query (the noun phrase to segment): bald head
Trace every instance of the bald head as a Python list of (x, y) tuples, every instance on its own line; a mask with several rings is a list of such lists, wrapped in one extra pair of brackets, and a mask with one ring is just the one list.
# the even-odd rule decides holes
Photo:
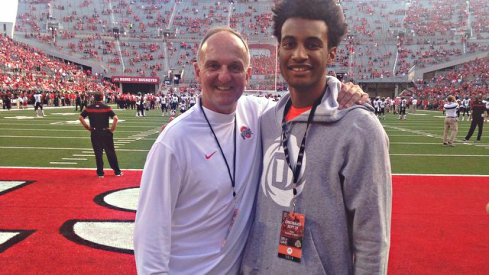
[[(217, 27), (209, 30), (205, 36), (202, 40), (199, 47), (197, 55), (197, 61), (200, 65), (204, 58), (203, 57), (208, 50), (215, 45), (222, 43), (230, 43), (236, 48), (237, 52), (241, 52), (241, 53), (244, 58), (245, 64), (249, 68), (251, 58), (248, 46), (243, 37), (239, 33), (232, 29), (227, 27)], [(215, 43), (210, 43), (210, 41), (217, 42)]]
[(247, 84), (251, 76), (250, 55), (246, 44), (239, 34), (229, 28), (223, 29), (212, 29), (203, 40), (199, 48), (198, 59), (194, 66), (196, 80), (201, 84), (202, 90), (202, 101), (203, 106), (218, 113), (229, 114), (235, 111), (238, 100), (244, 91)]

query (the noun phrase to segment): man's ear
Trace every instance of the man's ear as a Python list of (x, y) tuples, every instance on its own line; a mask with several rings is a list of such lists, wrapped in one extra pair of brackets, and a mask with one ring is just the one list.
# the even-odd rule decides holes
[(252, 68), (250, 65), (246, 70), (246, 80), (249, 81), (252, 75)]
[(335, 63), (335, 60), (337, 52), (337, 47), (334, 47), (329, 50), (329, 60), (328, 64), (331, 65)]
[(197, 61), (193, 63), (194, 69), (195, 78), (199, 83), (200, 79), (200, 68), (198, 62), (199, 61)]

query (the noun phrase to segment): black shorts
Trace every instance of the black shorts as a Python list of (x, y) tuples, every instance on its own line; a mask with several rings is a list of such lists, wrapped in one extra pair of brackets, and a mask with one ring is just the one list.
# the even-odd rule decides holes
[(401, 114), (405, 115), (406, 113), (406, 107), (404, 107), (400, 106), (399, 114)]
[(42, 110), (43, 110), (43, 106), (42, 103), (38, 102), (36, 102), (34, 106), (34, 107), (36, 111), (40, 108)]

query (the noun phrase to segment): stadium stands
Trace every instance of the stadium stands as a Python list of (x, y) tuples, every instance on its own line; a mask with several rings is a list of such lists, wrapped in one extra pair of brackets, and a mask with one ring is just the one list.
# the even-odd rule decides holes
[[(271, 35), (271, 11), (274, 1), (148, 0), (87, 0), (74, 2), (69, 0), (20, 0), (15, 38), (52, 54), (59, 53), (69, 57), (75, 62), (97, 64), (92, 70), (108, 76), (121, 74), (139, 76), (158, 76), (163, 80), (170, 70), (185, 72), (181, 81), (187, 85), (195, 85), (192, 64), (195, 59), (198, 42), (209, 27), (219, 25), (229, 25), (244, 34), (254, 52), (252, 59), (254, 74), (250, 89), (275, 89), (275, 83), (283, 83), (282, 79), (275, 80), (275, 40)], [(349, 26), (349, 33), (338, 50), (337, 62), (332, 69), (346, 74), (347, 78), (359, 81), (395, 78), (406, 79), (413, 69), (425, 69), (462, 60), (466, 57), (489, 51), (489, 7), (485, 0), (425, 0), (421, 1), (373, 0), (341, 0)]]
[(484, 95), (488, 95), (489, 73), (489, 56), (488, 58), (480, 59), (457, 66), (452, 70), (438, 73), (430, 80), (432, 81), (418, 83), (414, 89), (405, 93), (404, 96), (414, 96), (418, 98), (444, 100), (449, 95), (456, 95), (460, 97), (464, 97), (466, 96), (473, 97), (480, 94)]
[(49, 56), (42, 52), (22, 43), (14, 41), (7, 37), (0, 35), (0, 88), (3, 93), (7, 92), (11, 94), (18, 95), (25, 93), (32, 94), (36, 91), (61, 93), (63, 95), (75, 92), (96, 91), (113, 91), (116, 89), (114, 85), (107, 81), (101, 81), (100, 77), (86, 70), (82, 70), (81, 67), (70, 63), (66, 63)]

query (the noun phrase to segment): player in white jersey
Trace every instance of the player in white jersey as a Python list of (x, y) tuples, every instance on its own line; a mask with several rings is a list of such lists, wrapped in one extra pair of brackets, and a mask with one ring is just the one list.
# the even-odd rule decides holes
[(43, 110), (42, 95), (40, 91), (33, 95), (34, 99), (34, 109), (37, 117), (44, 117), (45, 115)]
[(466, 114), (467, 115), (467, 119), (469, 122), (470, 118), (470, 105), (471, 99), (467, 96), (465, 96), (465, 97), (462, 101), (460, 108), (461, 109), (460, 111), (462, 115), (462, 121), (466, 120), (465, 119)]
[(379, 100), (378, 105), (379, 111), (378, 115), (379, 119), (380, 119), (384, 120), (385, 118), (385, 107), (386, 109), (385, 98), (383, 97)]
[(135, 97), (137, 110), (136, 116), (139, 117), (144, 117), (145, 115), (145, 110), (147, 102), (146, 100), (146, 96), (139, 92), (137, 96)]
[(195, 105), (197, 100), (197, 96), (192, 94), (191, 96), (190, 94), (189, 103), (189, 108), (190, 108)]
[(385, 119), (385, 98), (383, 97), (381, 98), (377, 97), (374, 101), (373, 108), (374, 106), (376, 116), (380, 119)]
[(379, 117), (380, 109), (380, 104), (379, 106), (380, 98), (381, 97), (377, 97), (373, 100), (372, 105), (374, 107), (375, 113), (376, 116)]
[(187, 109), (186, 102), (184, 101), (180, 103), (179, 104), (180, 114), (183, 114)]
[(390, 113), (392, 104), (392, 99), (389, 97), (387, 97), (385, 101), (385, 109), (387, 113)]
[(177, 95), (175, 94), (174, 93), (171, 97), (171, 107), (172, 115), (175, 115), (176, 114), (177, 106), (178, 108), (179, 99)]
[(482, 101), (485, 105), (486, 110), (485, 111), (485, 120), (483, 120), (487, 123), (489, 116), (489, 97), (487, 98), (485, 98), (487, 99)]
[(162, 117), (163, 116), (167, 115), (168, 109), (168, 100), (166, 96), (162, 94), (162, 95), (159, 96), (160, 100), (161, 109), (162, 113)]
[(399, 119), (405, 120), (406, 119), (406, 115), (407, 101), (404, 97), (402, 97), (399, 106)]

